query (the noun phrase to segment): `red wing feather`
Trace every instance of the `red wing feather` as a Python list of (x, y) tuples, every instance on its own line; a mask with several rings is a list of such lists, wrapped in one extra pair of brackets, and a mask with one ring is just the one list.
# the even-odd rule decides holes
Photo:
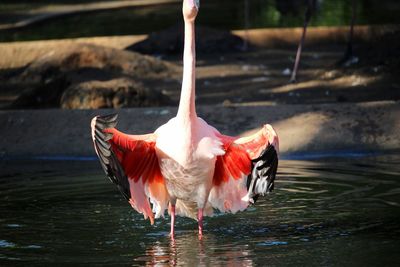
[[(243, 210), (247, 207), (249, 202), (255, 201), (259, 194), (263, 194), (272, 190), (278, 163), (277, 152), (279, 145), (279, 141), (275, 132), (270, 125), (265, 125), (263, 128), (254, 134), (246, 137), (236, 138), (219, 134), (216, 136), (220, 139), (225, 155), (217, 156), (213, 180), (213, 187), (210, 193), (209, 200), (213, 207), (225, 212), (235, 212)], [(253, 170), (257, 164), (257, 170)]]
[(153, 134), (143, 135), (127, 135), (115, 129), (116, 121), (116, 116), (95, 117), (92, 122), (92, 135), (97, 153), (101, 163), (111, 181), (115, 183), (134, 208), (139, 212), (144, 214), (145, 218), (149, 217), (152, 223), (154, 216), (150, 208), (149, 197), (153, 203), (157, 203), (157, 212), (156, 217), (162, 215), (168, 203), (168, 194), (165, 185), (164, 179), (161, 173), (155, 149), (155, 137)]
[(225, 152), (224, 156), (218, 156), (216, 162), (214, 176), (213, 181), (213, 185), (217, 186), (224, 182), (228, 182), (229, 178), (238, 179), (242, 178), (243, 175), (248, 175), (251, 170), (251, 163), (245, 149), (242, 145), (238, 145), (232, 142), (227, 138), (222, 140)]

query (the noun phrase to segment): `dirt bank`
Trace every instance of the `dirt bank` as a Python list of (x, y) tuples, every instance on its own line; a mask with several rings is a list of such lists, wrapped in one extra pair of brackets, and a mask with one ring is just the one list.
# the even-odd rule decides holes
[[(200, 114), (210, 123), (225, 133), (236, 135), (255, 128), (266, 122), (271, 123), (277, 128), (281, 138), (281, 150), (283, 154), (302, 152), (337, 150), (374, 151), (388, 151), (400, 149), (400, 115), (399, 34), (398, 30), (385, 32), (363, 42), (359, 40), (355, 45), (356, 62), (348, 66), (334, 65), (344, 54), (345, 42), (305, 46), (297, 84), (287, 84), (295, 55), (297, 34), (292, 35), (293, 45), (276, 49), (260, 47), (243, 52), (221, 53), (198, 56), (197, 61), (197, 73), (196, 100)], [(0, 110), (0, 122), (2, 126), (2, 138), (0, 142), (0, 152), (2, 156), (77, 155), (93, 155), (89, 134), (89, 119), (96, 114), (114, 112), (110, 110), (72, 110), (51, 109), (47, 110)], [(115, 38), (104, 38), (0, 44), (0, 74), (1, 84), (0, 105), (12, 102), (27, 88), (17, 88), (10, 77), (19, 73), (23, 73), (48, 56), (50, 49), (69, 49), (82, 43), (95, 42), (103, 47), (118, 46), (115, 53), (123, 55), (119, 60), (114, 57), (104, 62), (105, 68), (100, 66), (101, 71), (105, 71), (112, 62), (124, 65), (123, 60), (139, 58), (122, 49), (131, 45), (132, 37), (122, 37), (122, 44)], [(162, 59), (176, 70), (177, 76), (167, 82), (162, 75), (147, 85), (158, 89), (172, 101), (159, 108), (120, 109), (120, 129), (135, 133), (147, 133), (153, 131), (175, 114), (180, 92), (181, 55), (161, 55)], [(276, 31), (261, 32), (259, 36), (278, 33)], [(128, 77), (135, 77), (134, 73), (128, 73)], [(316, 30), (310, 29), (310, 36)], [(134, 40), (144, 40), (143, 36)], [(110, 49), (100, 48), (105, 51)]]
[[(347, 28), (310, 28), (308, 36), (311, 44), (306, 44), (302, 57), (297, 84), (288, 84), (290, 72), (293, 65), (299, 29), (261, 30), (249, 30), (249, 39), (253, 45), (267, 38), (272, 46), (280, 37), (282, 47), (278, 49), (270, 49), (266, 40), (266, 47), (254, 47), (248, 51), (199, 55), (197, 59), (197, 103), (201, 105), (226, 104), (238, 105), (250, 102), (268, 102), (276, 104), (304, 104), (377, 101), (396, 100), (400, 99), (399, 51), (400, 39), (400, 32), (395, 26), (369, 27), (365, 26), (357, 28), (356, 40), (354, 50), (357, 61), (349, 66), (339, 66), (335, 65), (342, 57), (346, 46), (344, 42), (326, 42), (325, 37), (329, 39), (339, 39), (347, 34)], [(53, 41), (25, 42), (0, 44), (0, 51), (2, 55), (0, 59), (0, 107), (7, 107), (17, 99), (21, 94), (30, 89), (30, 85), (18, 82), (18, 75), (55, 52), (62, 54), (73, 47), (87, 46), (87, 43), (96, 44), (100, 50), (109, 50), (113, 53), (123, 55), (121, 64), (129, 65), (136, 57), (122, 50), (145, 37), (138, 37), (122, 37), (74, 39)], [(164, 54), (159, 57), (177, 67), (178, 75), (165, 79), (155, 79), (146, 87), (157, 89), (172, 100), (172, 105), (176, 105), (179, 97), (181, 65), (181, 55), (172, 55)], [(321, 37), (319, 46), (312, 42), (317, 36)], [(99, 72), (109, 73), (110, 69), (100, 67)], [(56, 102), (51, 104), (46, 107), (57, 107)], [(86, 66), (80, 66), (79, 73)], [(110, 65), (105, 61), (105, 66)], [(364, 42), (360, 37), (364, 36)], [(91, 106), (85, 105), (82, 108)]]
[[(371, 102), (359, 104), (284, 105), (274, 106), (243, 106), (239, 107), (205, 106), (198, 107), (198, 114), (225, 134), (238, 135), (256, 129), (265, 123), (271, 123), (276, 129), (280, 137), (280, 148), (283, 156), (293, 153), (302, 153), (334, 151), (366, 151), (370, 152), (389, 151), (400, 149), (400, 102)], [(93, 156), (94, 152), (92, 147), (90, 135), (90, 120), (94, 115), (115, 112), (119, 112), (119, 123), (117, 128), (125, 132), (138, 134), (152, 132), (175, 114), (177, 108), (134, 108), (136, 109), (110, 110), (50, 110), (0, 111), (0, 125), (2, 125), (2, 137), (0, 141), (0, 152), (2, 157), (59, 156)]]

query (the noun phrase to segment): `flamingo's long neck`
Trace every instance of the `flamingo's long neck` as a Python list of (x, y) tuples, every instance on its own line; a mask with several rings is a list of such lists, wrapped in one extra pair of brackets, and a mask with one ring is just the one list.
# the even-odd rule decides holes
[(184, 32), (184, 45), (183, 68), (183, 77), (182, 84), (181, 93), (178, 111), (177, 117), (181, 119), (187, 123), (193, 122), (197, 116), (195, 106), (195, 66), (196, 62), (195, 47), (195, 25), (194, 21), (185, 21)]

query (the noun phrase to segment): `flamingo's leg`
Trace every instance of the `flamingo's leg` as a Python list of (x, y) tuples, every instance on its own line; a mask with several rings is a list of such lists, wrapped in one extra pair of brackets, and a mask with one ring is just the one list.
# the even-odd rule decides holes
[(199, 237), (202, 237), (203, 233), (203, 210), (204, 209), (200, 208), (198, 210), (198, 223)]
[(344, 54), (343, 58), (338, 61), (337, 65), (345, 65), (350, 63), (351, 65), (351, 61), (354, 59), (353, 48), (353, 43), (354, 29), (354, 25), (356, 20), (357, 6), (357, 2), (356, 0), (352, 0), (352, 14), (351, 21), (349, 29), (349, 33), (347, 45), (347, 48)]
[(314, 0), (309, 0), (305, 14), (305, 18), (303, 28), (301, 39), (299, 43), (296, 55), (295, 62), (290, 80), (290, 83), (295, 83), (297, 78), (297, 74), (301, 56), (302, 50), (304, 43), (306, 35), (308, 25), (312, 16), (313, 10), (314, 8), (315, 10), (316, 1)]
[(171, 239), (174, 239), (175, 229), (174, 231), (175, 217), (175, 204), (171, 204), (170, 217), (171, 215), (171, 226), (170, 235)]

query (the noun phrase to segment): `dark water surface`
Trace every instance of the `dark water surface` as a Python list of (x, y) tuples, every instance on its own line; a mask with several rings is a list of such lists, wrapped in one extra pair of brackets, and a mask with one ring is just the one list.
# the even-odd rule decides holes
[(140, 215), (131, 209), (116, 189), (105, 177), (96, 161), (0, 161), (0, 265), (46, 266), (81, 265), (140, 266), (144, 265), (211, 266), (231, 265), (248, 266), (258, 265), (279, 266), (297, 265), (318, 266), (400, 266), (400, 156), (380, 156), (376, 157), (344, 159), (322, 159), (310, 161), (282, 160), (275, 191), (244, 212), (233, 215), (219, 215), (205, 220), (205, 234), (203, 240), (198, 240), (195, 221), (178, 216), (176, 227), (177, 231), (175, 243), (168, 238), (169, 218), (158, 220), (153, 227)]

